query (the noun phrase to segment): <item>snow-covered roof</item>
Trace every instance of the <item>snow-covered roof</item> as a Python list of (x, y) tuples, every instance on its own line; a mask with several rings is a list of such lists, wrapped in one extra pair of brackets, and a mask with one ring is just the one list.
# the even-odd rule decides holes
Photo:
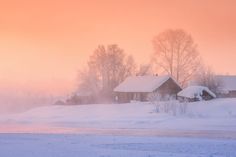
[(218, 75), (217, 74), (216, 79), (219, 80), (222, 85), (221, 86), (222, 90), (232, 91), (236, 90), (236, 75)]
[[(171, 78), (172, 80), (171, 76), (167, 75), (162, 75), (164, 76), (132, 76), (127, 78), (113, 90), (116, 92), (152, 92), (158, 88), (169, 79)], [(177, 85), (179, 84), (175, 81)]]
[(215, 98), (216, 96), (215, 94), (206, 87), (202, 86), (190, 86), (186, 88), (179, 92), (177, 95), (182, 97), (191, 98), (200, 98), (204, 90), (206, 92), (210, 95)]

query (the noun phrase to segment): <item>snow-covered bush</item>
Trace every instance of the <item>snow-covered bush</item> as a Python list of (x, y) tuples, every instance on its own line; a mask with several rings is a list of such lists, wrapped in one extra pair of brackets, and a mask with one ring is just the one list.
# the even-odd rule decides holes
[(152, 105), (153, 104), (155, 107), (155, 112), (160, 113), (165, 113), (170, 114), (174, 116), (181, 115), (183, 115), (187, 113), (187, 110), (188, 102), (185, 102), (181, 103), (177, 101), (172, 97), (170, 96), (166, 97), (165, 101), (163, 101), (161, 100), (161, 96), (160, 94), (156, 92), (149, 95), (148, 99)]
[(161, 110), (159, 110), (163, 113), (165, 113), (173, 115), (173, 116), (182, 115), (186, 114), (187, 112), (188, 103), (187, 102), (181, 103), (177, 101), (173, 100), (168, 100), (170, 101), (164, 101), (160, 103), (160, 105), (161, 103), (160, 108), (164, 108)]
[(186, 114), (187, 112), (188, 102), (186, 101), (182, 103), (179, 103), (179, 110), (180, 114)]
[(153, 93), (152, 93), (148, 95), (148, 99), (150, 103), (155, 105), (155, 110), (156, 112), (160, 112), (160, 101), (161, 97), (159, 93), (157, 92)]

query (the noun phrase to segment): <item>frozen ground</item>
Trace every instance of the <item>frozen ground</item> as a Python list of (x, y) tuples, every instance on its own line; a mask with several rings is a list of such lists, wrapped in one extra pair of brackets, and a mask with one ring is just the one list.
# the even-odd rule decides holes
[(115, 104), (110, 104), (71, 106), (53, 106), (41, 107), (22, 113), (0, 115), (0, 157), (13, 157), (17, 156), (28, 157), (81, 157), (158, 157), (236, 157), (236, 99), (216, 99), (216, 100), (205, 102), (198, 102), (189, 104), (186, 114), (174, 116), (170, 114), (162, 113), (155, 113), (155, 104), (145, 103)]
[[(155, 113), (155, 105), (150, 103), (140, 103), (118, 104), (102, 104), (88, 105), (66, 106), (53, 106), (41, 107), (24, 112), (25, 113), (0, 115), (0, 132), (6, 132), (9, 128), (12, 132), (18, 128), (18, 131), (24, 132), (24, 130), (30, 130), (30, 128), (35, 131), (39, 130), (44, 131), (48, 128), (56, 127), (56, 132), (63, 128), (71, 132), (80, 130), (103, 129), (108, 129), (119, 130), (123, 129), (130, 130), (136, 129), (143, 130), (174, 131), (215, 131), (222, 132), (226, 131), (231, 132), (236, 132), (236, 99), (214, 99), (216, 100), (191, 103), (187, 106), (187, 114), (174, 116), (170, 114), (162, 113)], [(52, 129), (47, 129), (52, 131)]]
[(25, 157), (86, 157), (173, 157), (236, 157), (236, 140), (214, 139), (190, 138), (147, 137), (118, 136), (98, 136), (90, 135), (92, 136), (79, 135), (47, 134), (0, 134), (0, 157), (14, 157), (18, 156)]

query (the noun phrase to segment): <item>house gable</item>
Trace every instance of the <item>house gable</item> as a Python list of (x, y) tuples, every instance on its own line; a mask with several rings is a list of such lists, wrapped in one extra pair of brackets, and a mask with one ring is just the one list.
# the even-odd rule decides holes
[(154, 91), (154, 92), (158, 92), (162, 97), (169, 96), (174, 96), (176, 97), (178, 92), (179, 92), (183, 89), (176, 83), (175, 79), (174, 81), (171, 77), (169, 79)]

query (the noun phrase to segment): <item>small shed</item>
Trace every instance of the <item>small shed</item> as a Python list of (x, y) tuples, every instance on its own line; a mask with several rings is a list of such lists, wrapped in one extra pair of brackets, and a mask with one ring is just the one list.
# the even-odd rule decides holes
[(173, 96), (176, 98), (178, 92), (182, 90), (180, 86), (171, 76), (167, 75), (162, 75), (164, 76), (132, 76), (127, 78), (120, 84), (114, 89), (115, 97), (117, 102), (122, 103), (130, 102), (131, 100), (142, 101), (148, 101), (148, 97), (153, 93), (157, 93), (160, 95), (161, 99), (163, 99), (168, 96)]
[(191, 102), (205, 100), (210, 100), (216, 98), (216, 95), (206, 87), (202, 86), (190, 86), (186, 88), (181, 91), (177, 94), (179, 102), (180, 101), (187, 101)]

